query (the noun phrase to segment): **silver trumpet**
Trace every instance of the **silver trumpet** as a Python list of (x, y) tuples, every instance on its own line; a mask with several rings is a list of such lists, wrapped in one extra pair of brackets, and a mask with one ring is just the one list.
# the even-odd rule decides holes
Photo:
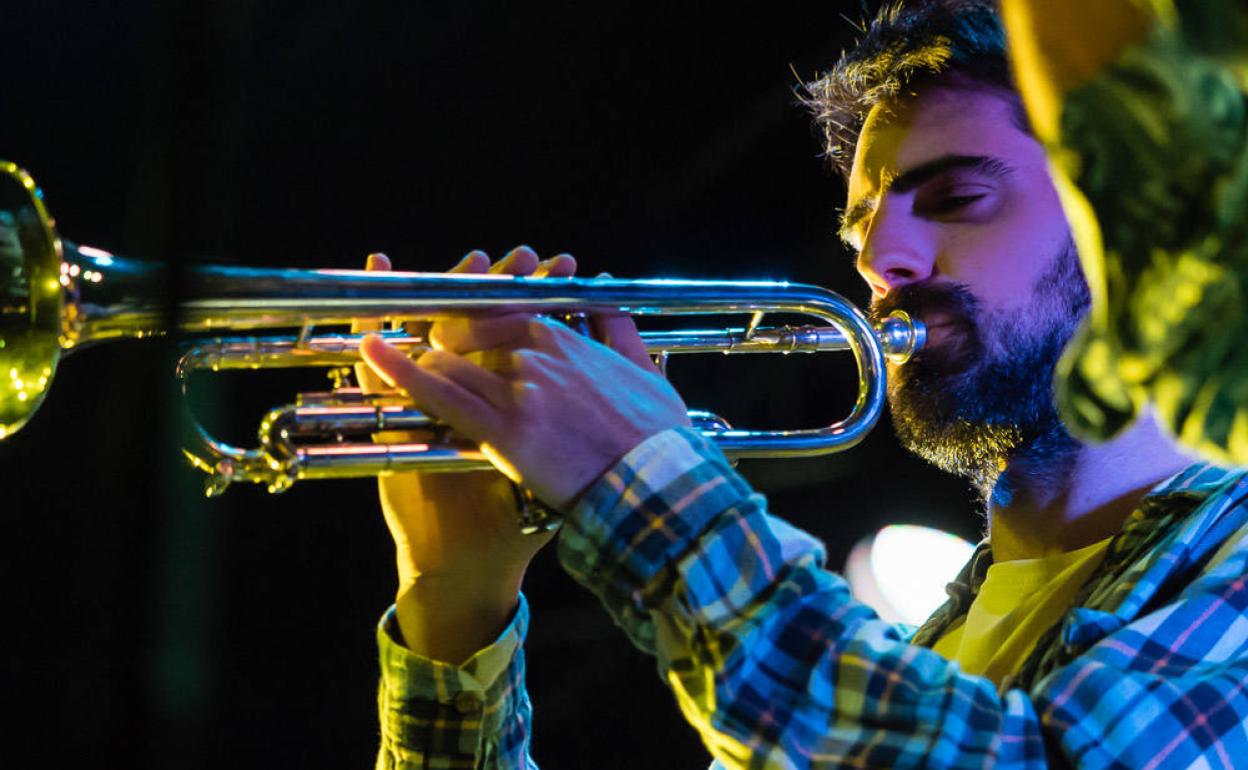
[[(604, 311), (652, 317), (740, 314), (747, 319), (740, 328), (647, 331), (641, 334), (648, 350), (662, 366), (670, 355), (692, 353), (781, 353), (851, 351), (858, 365), (859, 393), (848, 417), (829, 426), (797, 430), (738, 430), (710, 412), (690, 412), (691, 422), (732, 458), (799, 457), (836, 452), (856, 445), (877, 422), (884, 404), (885, 360), (903, 364), (926, 341), (923, 323), (897, 312), (874, 328), (861, 311), (835, 292), (813, 286), (769, 281), (638, 280), (562, 278), (201, 266), (187, 269), (177, 287), (178, 306), (168, 306), (170, 271), (160, 264), (127, 259), (59, 238), (32, 178), (14, 164), (0, 161), (0, 439), (20, 430), (38, 408), (51, 384), (60, 356), (94, 342), (177, 332), (195, 334), (229, 331), (287, 330), (287, 336), (193, 338), (185, 344), (176, 372), (184, 385), (194, 371), (294, 367), (346, 367), (358, 362), (360, 335), (322, 330), (354, 321), (385, 321), (392, 329), (382, 335), (414, 356), (428, 347), (424, 338), (404, 331), (403, 322), (506, 309), (566, 316)], [(271, 492), (283, 491), (300, 479), (363, 477), (402, 471), (460, 471), (489, 467), (480, 451), (434, 418), (411, 407), (398, 393), (368, 394), (341, 385), (325, 392), (300, 394), (294, 404), (275, 408), (262, 420), (257, 448), (239, 449), (212, 438), (188, 413), (185, 456), (208, 475), (207, 493), (220, 494), (234, 481), (263, 482)], [(811, 325), (764, 326), (767, 313), (809, 316)], [(428, 440), (375, 444), (373, 433), (410, 431)]]

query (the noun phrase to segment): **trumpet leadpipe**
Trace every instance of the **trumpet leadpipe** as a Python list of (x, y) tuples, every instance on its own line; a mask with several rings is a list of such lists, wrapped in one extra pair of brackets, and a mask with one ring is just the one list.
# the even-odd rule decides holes
[[(365, 334), (318, 334), (301, 338), (289, 336), (237, 337), (198, 340), (186, 349), (184, 364), (192, 369), (223, 370), (322, 366), (326, 367), (347, 366), (360, 362), (359, 345)], [(830, 325), (787, 325), (752, 328), (739, 327), (653, 331), (639, 332), (644, 346), (650, 355), (708, 353), (743, 354), (770, 353), (803, 353), (852, 351), (851, 341), (842, 330)], [(925, 332), (920, 324), (895, 314), (876, 325), (874, 331), (885, 356), (891, 359), (907, 358), (924, 342)], [(378, 332), (387, 342), (415, 357), (430, 348), (425, 338), (400, 331)]]
[[(843, 330), (831, 325), (785, 325), (776, 327), (729, 328), (697, 330), (646, 331), (640, 333), (648, 352), (654, 355), (660, 354), (705, 353), (722, 352), (728, 354), (769, 353), (803, 353), (852, 351), (852, 342)], [(925, 327), (901, 314), (893, 314), (874, 327), (875, 335), (886, 357), (907, 359), (925, 340)]]

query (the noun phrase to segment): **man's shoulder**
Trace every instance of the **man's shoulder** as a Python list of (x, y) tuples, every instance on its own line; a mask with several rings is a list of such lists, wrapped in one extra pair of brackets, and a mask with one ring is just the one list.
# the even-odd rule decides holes
[(1092, 591), (1116, 606), (1119, 615), (1130, 605), (1138, 605), (1137, 610), (1186, 593), (1198, 574), (1205, 572), (1215, 557), (1224, 560), (1239, 547), (1248, 547), (1243, 538), (1248, 521), (1248, 468), (1194, 463), (1160, 484), (1149, 493), (1112, 544), (1102, 573), (1109, 578), (1101, 591)]

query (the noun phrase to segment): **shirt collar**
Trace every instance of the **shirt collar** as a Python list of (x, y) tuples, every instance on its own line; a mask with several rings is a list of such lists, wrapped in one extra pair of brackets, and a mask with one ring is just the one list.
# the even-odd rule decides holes
[[(1120, 596), (1138, 593), (1137, 588), (1146, 589), (1147, 596), (1135, 596), (1129, 604), (1143, 606), (1161, 584), (1155, 576), (1144, 585), (1138, 585), (1141, 570), (1132, 570), (1126, 575), (1122, 568), (1125, 563), (1139, 560), (1155, 548), (1167, 532), (1172, 532), (1177, 518), (1188, 518), (1188, 514), (1194, 514), (1180, 532), (1173, 532), (1175, 540), (1187, 543), (1194, 531), (1207, 531), (1212, 521), (1224, 512), (1225, 506), (1216, 506), (1206, 509), (1200, 505), (1212, 495), (1244, 475), (1244, 469), (1226, 468), (1210, 464), (1193, 464), (1155, 486), (1126, 520), (1111, 544), (1105, 562), (1089, 582), (1110, 574), (1129, 579), (1131, 585), (1117, 585), (1115, 593)], [(988, 569), (994, 562), (989, 541), (985, 539), (979, 543), (968, 562), (953, 581), (945, 586), (949, 598), (915, 633), (913, 644), (932, 645), (951, 623), (966, 614), (984, 582)], [(1167, 554), (1176, 547), (1173, 543), (1164, 550)]]

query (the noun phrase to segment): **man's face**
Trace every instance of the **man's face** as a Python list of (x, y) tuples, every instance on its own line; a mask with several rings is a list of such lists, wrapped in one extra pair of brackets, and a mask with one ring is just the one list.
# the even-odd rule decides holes
[(872, 310), (880, 315), (902, 307), (928, 324), (928, 344), (911, 363), (890, 371), (889, 398), (900, 437), (911, 449), (944, 468), (991, 487), (1004, 463), (1021, 451), (1067, 449), (1073, 444), (1058, 422), (1052, 399), (1053, 366), (1087, 306), (1087, 293), (1060, 204), (1049, 177), (1043, 147), (1015, 124), (1010, 100), (988, 88), (940, 86), (890, 108), (876, 107), (862, 129), (852, 169), (842, 237), (858, 253), (857, 268), (873, 291)]

